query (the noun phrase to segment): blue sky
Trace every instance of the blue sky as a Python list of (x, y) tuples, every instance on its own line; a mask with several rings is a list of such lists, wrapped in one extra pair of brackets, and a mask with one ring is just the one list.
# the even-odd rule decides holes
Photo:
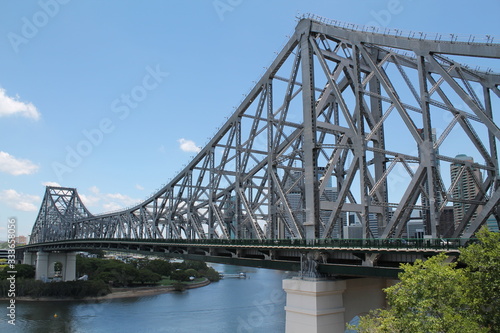
[(18, 235), (28, 235), (37, 215), (46, 184), (76, 187), (93, 213), (119, 209), (144, 199), (164, 184), (182, 168), (231, 113), (291, 35), (297, 22), (295, 17), (300, 13), (313, 13), (336, 20), (416, 31), (487, 35), (496, 35), (500, 26), (498, 1), (363, 0), (349, 1), (253, 0), (103, 1), (53, 0), (25, 1), (0, 1), (0, 239), (5, 239), (8, 218), (18, 218)]

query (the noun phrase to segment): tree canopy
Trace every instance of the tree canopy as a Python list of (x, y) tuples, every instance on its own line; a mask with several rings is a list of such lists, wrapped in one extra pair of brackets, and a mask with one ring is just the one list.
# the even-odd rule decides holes
[(445, 254), (440, 254), (424, 261), (416, 260), (414, 264), (402, 264), (403, 272), (399, 275), (400, 283), (385, 289), (387, 295), (388, 309), (377, 310), (361, 318), (360, 323), (357, 328), (358, 332), (367, 333), (397, 332), (414, 333), (444, 332), (457, 333), (500, 332), (500, 234), (491, 232), (484, 229), (477, 233), (478, 241), (462, 249), (459, 259), (460, 267), (455, 263), (450, 262)]

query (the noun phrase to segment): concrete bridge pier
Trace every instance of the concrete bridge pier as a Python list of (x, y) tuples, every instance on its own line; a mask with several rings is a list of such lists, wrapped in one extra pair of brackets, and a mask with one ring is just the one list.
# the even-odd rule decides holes
[(35, 262), (33, 257), (33, 253), (28, 251), (24, 251), (26, 252), (23, 252), (23, 259), (22, 263), (24, 264), (31, 265), (35, 265)]
[(313, 333), (344, 333), (347, 323), (352, 320), (355, 316), (365, 314), (373, 309), (381, 308), (386, 305), (385, 294), (382, 289), (391, 285), (397, 281), (380, 278), (363, 278), (336, 280), (329, 280), (318, 278), (294, 278), (283, 280), (283, 287), (287, 295), (285, 310), (286, 310), (286, 333), (308, 332)]
[(56, 277), (55, 265), (58, 261), (62, 265), (61, 276), (58, 276), (64, 281), (72, 281), (76, 280), (76, 252), (49, 252), (39, 251), (35, 254), (31, 252), (25, 252), (23, 263), (28, 264), (35, 265), (35, 279), (40, 280), (45, 280)]

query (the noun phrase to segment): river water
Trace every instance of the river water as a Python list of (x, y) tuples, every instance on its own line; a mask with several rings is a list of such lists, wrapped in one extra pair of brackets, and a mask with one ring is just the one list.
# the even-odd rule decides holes
[(224, 265), (213, 265), (214, 268), (227, 274), (243, 272), (247, 274), (247, 279), (228, 278), (201, 288), (191, 289), (184, 292), (174, 292), (151, 296), (105, 300), (106, 301), (62, 301), (40, 302), (20, 301), (16, 302), (16, 326), (7, 323), (7, 301), (0, 302), (1, 309), (0, 332), (45, 333), (91, 333), (130, 332), (151, 333), (161, 332), (190, 333), (195, 332), (220, 333), (285, 332), (285, 293), (282, 288), (282, 281), (286, 273), (281, 271)]

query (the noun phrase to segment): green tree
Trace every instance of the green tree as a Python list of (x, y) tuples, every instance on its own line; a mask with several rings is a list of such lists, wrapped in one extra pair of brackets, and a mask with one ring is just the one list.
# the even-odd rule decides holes
[(189, 274), (187, 274), (185, 270), (179, 270), (181, 269), (173, 271), (170, 277), (172, 280), (181, 281), (189, 281)]
[(114, 285), (121, 286), (127, 286), (133, 283), (137, 279), (139, 274), (137, 269), (133, 266), (131, 264), (127, 264), (117, 260), (105, 260), (103, 264), (96, 270), (97, 278), (102, 280), (106, 282), (112, 281)]
[(156, 283), (160, 281), (161, 280), (161, 276), (159, 274), (155, 273), (148, 269), (142, 269), (138, 271), (137, 281), (143, 284), (148, 283)]
[(186, 285), (180, 282), (177, 282), (172, 285), (175, 291), (177, 291), (181, 292), (186, 290)]
[(389, 308), (384, 310), (377, 310), (362, 318), (357, 328), (359, 332), (373, 333), (386, 332), (407, 332), (411, 333), (444, 332), (456, 333), (477, 332), (500, 332), (500, 273), (500, 234), (489, 232), (485, 229), (477, 233), (478, 242), (462, 249), (459, 261), (465, 264), (465, 268), (457, 268), (457, 263), (449, 263), (445, 254), (435, 256), (424, 261), (418, 260), (413, 264), (402, 265), (403, 271), (399, 277), (401, 281), (397, 284), (386, 289)]
[(185, 269), (193, 269), (199, 272), (200, 271), (202, 271), (208, 269), (208, 267), (205, 262), (201, 261), (184, 261)]
[(212, 282), (216, 282), (220, 280), (220, 274), (214, 268), (210, 267), (206, 270), (201, 272), (203, 276), (210, 280)]
[(56, 276), (61, 276), (63, 267), (63, 264), (60, 262), (55, 262), (54, 265), (54, 271)]
[(16, 264), (14, 269), (11, 269), (10, 266), (6, 266), (0, 274), (0, 279), (5, 279), (11, 275), (6, 272), (10, 271), (16, 271), (16, 279), (33, 279), (35, 276), (35, 267), (31, 265), (25, 264)]
[(107, 262), (107, 260), (95, 258), (89, 258), (78, 255), (76, 258), (76, 268), (77, 274), (78, 276), (82, 276), (85, 274), (89, 276), (89, 279), (92, 279), (96, 277), (98, 273), (99, 268)]
[(200, 277), (200, 274), (194, 269), (190, 268), (185, 271), (185, 272), (188, 276), (189, 278), (192, 277), (196, 278)]
[(416, 260), (414, 264), (405, 264), (401, 266), (405, 271), (399, 275), (400, 283), (385, 289), (390, 308), (386, 310), (380, 310), (373, 312), (366, 318), (362, 318), (359, 327), (359, 332), (374, 333), (382, 332), (393, 333), (399, 332), (410, 333), (444, 332), (455, 333), (466, 333), (489, 332), (485, 328), (480, 326), (478, 316), (470, 311), (468, 300), (464, 296), (467, 292), (467, 278), (464, 271), (456, 268), (456, 263), (446, 263), (446, 254), (440, 254), (425, 261)]
[(500, 332), (500, 233), (489, 232), (485, 227), (477, 233), (478, 242), (470, 245), (461, 251), (460, 260), (467, 265), (465, 271), (468, 278), (468, 291), (467, 298), (474, 313), (480, 316), (483, 325), (490, 328), (490, 332)]
[(151, 260), (146, 263), (144, 268), (148, 269), (155, 273), (159, 274), (163, 276), (168, 276), (171, 274), (172, 270), (172, 266), (168, 261), (159, 259), (154, 259), (156, 260)]

